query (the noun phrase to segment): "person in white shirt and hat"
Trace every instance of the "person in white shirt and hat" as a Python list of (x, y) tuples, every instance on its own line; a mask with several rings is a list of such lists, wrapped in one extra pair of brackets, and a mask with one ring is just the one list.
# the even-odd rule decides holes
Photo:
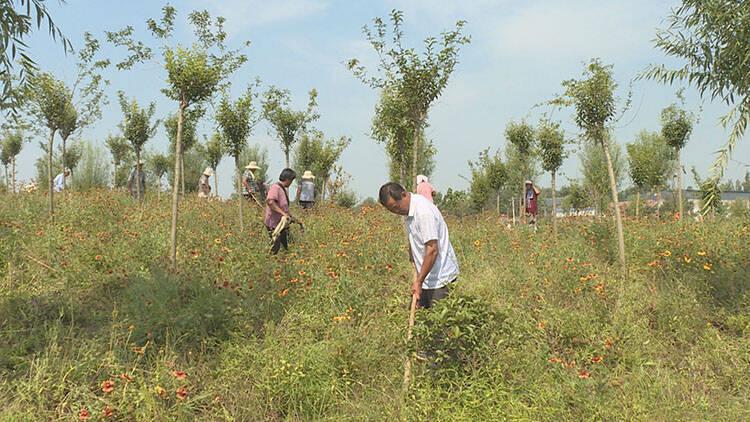
[(69, 176), (70, 174), (70, 169), (65, 169), (64, 174), (62, 173), (59, 174), (54, 178), (53, 183), (54, 191), (60, 193), (58, 192), (62, 192), (65, 188), (65, 178)]
[(261, 202), (264, 196), (265, 187), (263, 181), (257, 178), (255, 172), (260, 169), (256, 161), (251, 161), (245, 167), (242, 177), (242, 194), (247, 200), (252, 201), (262, 207)]
[(315, 202), (315, 186), (314, 181), (315, 177), (310, 170), (306, 170), (303, 174), (297, 190), (297, 200), (303, 209), (308, 209), (312, 208)]
[(210, 196), (211, 192), (210, 177), (213, 176), (213, 168), (207, 167), (202, 174), (199, 179), (198, 188), (198, 198), (207, 198)]
[[(133, 169), (130, 174), (127, 183), (127, 188), (131, 195), (134, 199), (143, 199), (145, 195), (145, 190), (146, 186), (145, 181), (146, 178), (143, 169), (143, 161), (138, 161), (133, 167)], [(136, 179), (138, 179), (140, 183), (136, 183)], [(140, 193), (140, 198), (138, 196)]]

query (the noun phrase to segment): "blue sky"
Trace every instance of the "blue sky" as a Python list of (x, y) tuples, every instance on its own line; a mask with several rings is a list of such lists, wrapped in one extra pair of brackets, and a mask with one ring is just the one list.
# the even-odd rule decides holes
[[(452, 27), (457, 19), (468, 20), (466, 31), (473, 40), (460, 54), (460, 61), (447, 89), (431, 110), (427, 135), (437, 147), (437, 166), (432, 181), (438, 190), (467, 187), (468, 165), (484, 148), (504, 148), (503, 130), (510, 120), (526, 118), (534, 123), (546, 109), (533, 107), (560, 92), (560, 81), (579, 76), (584, 62), (596, 56), (613, 65), (622, 98), (636, 75), (650, 63), (680, 65), (653, 48), (651, 40), (676, 1), (611, 1), (577, 0), (554, 1), (424, 0), (341, 1), (325, 0), (180, 0), (171, 2), (178, 10), (177, 42), (189, 44), (192, 38), (184, 18), (191, 9), (205, 9), (225, 17), (230, 44), (253, 41), (247, 52), (249, 61), (232, 80), (235, 95), (258, 76), (265, 84), (291, 89), (296, 107), (304, 108), (308, 89), (318, 89), (320, 117), (315, 126), (331, 137), (350, 136), (353, 141), (341, 160), (345, 170), (353, 176), (352, 186), (361, 198), (372, 196), (387, 177), (384, 149), (367, 136), (377, 97), (375, 92), (356, 80), (343, 64), (353, 56), (372, 66), (376, 60), (360, 29), (378, 15), (384, 17), (394, 8), (404, 10), (406, 36), (410, 45), (419, 45), (424, 38)], [(86, 30), (103, 39), (103, 31), (133, 25), (141, 38), (147, 39), (145, 19), (159, 16), (163, 2), (151, 0), (114, 1), (70, 0), (65, 5), (49, 2), (54, 18), (76, 47)], [(165, 73), (157, 64), (147, 64), (128, 72), (108, 72), (110, 104), (105, 107), (104, 118), (82, 134), (82, 138), (101, 144), (109, 132), (115, 134), (121, 117), (114, 92), (121, 90), (143, 102), (156, 101), (158, 117), (163, 118), (177, 107), (160, 92), (165, 83)], [(659, 130), (659, 111), (674, 101), (675, 88), (648, 81), (632, 82), (633, 105), (618, 124), (614, 136), (621, 145), (631, 141), (639, 130)], [(694, 90), (687, 89), (688, 107), (696, 111), (703, 104), (701, 119), (683, 154), (684, 165), (705, 174), (713, 158), (713, 152), (722, 146), (727, 136), (717, 120), (728, 108), (720, 103), (701, 102)], [(69, 82), (75, 73), (74, 57), (64, 55), (43, 31), (31, 38), (32, 53), (42, 68)], [(268, 126), (262, 122), (250, 140), (268, 149), (273, 177), (283, 168), (283, 155), (277, 142), (269, 135)], [(33, 161), (42, 153), (34, 139), (19, 156), (20, 179), (34, 178)], [(232, 163), (226, 157), (218, 169), (221, 196), (231, 192)], [(573, 156), (563, 166), (562, 183), (579, 176), (577, 157)], [(554, 113), (571, 137), (575, 134), (571, 110)], [(166, 151), (168, 143), (162, 127), (146, 149)], [(750, 146), (745, 138), (733, 157), (750, 165)], [(744, 177), (745, 165), (733, 160), (726, 175), (733, 179)], [(199, 133), (211, 134), (213, 122), (207, 118)], [(116, 59), (119, 53), (107, 45), (103, 53)], [(541, 185), (549, 183), (549, 177), (540, 177)], [(688, 174), (686, 185), (694, 184)]]

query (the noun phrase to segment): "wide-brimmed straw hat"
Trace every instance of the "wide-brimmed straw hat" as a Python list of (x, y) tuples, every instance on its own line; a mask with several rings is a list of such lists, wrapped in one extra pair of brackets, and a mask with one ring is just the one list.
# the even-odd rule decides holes
[(253, 170), (257, 170), (260, 169), (256, 161), (252, 161), (247, 165), (246, 164), (245, 169)]
[(533, 186), (533, 182), (531, 180), (527, 180), (526, 179), (525, 184), (532, 184)]
[(311, 180), (315, 179), (315, 177), (310, 170), (306, 170), (303, 174), (301, 178), (301, 179), (305, 180), (306, 179)]
[(144, 165), (144, 162), (141, 160), (137, 161), (133, 166), (135, 167), (139, 165)]
[(428, 180), (427, 176), (423, 175), (417, 175), (416, 178), (417, 184), (423, 183), (424, 182), (428, 182)]
[(213, 175), (213, 169), (209, 167), (208, 167), (204, 170), (203, 174), (210, 177), (211, 176)]

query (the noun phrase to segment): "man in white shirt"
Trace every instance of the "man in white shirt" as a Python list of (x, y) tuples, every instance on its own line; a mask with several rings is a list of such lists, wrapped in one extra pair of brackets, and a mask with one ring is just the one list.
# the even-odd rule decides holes
[(63, 173), (58, 174), (54, 179), (53, 181), (54, 191), (60, 193), (58, 192), (62, 192), (65, 188), (65, 178), (69, 177), (70, 173), (70, 169), (65, 169), (64, 174), (63, 176)]
[(405, 221), (409, 243), (410, 259), (414, 264), (418, 275), (412, 285), (412, 293), (417, 297), (419, 307), (427, 308), (431, 307), (433, 302), (446, 296), (448, 292), (447, 285), (455, 281), (459, 274), (459, 269), (457, 259), (449, 238), (448, 228), (439, 210), (427, 199), (420, 195), (412, 194), (406, 191), (401, 185), (392, 182), (381, 186), (379, 193), (379, 202), (392, 213), (406, 217)]

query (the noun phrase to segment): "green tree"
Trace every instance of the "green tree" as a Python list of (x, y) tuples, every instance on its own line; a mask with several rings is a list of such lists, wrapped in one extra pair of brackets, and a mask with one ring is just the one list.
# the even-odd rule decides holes
[(171, 160), (167, 155), (161, 153), (157, 153), (151, 155), (147, 161), (151, 169), (151, 173), (154, 178), (154, 183), (159, 200), (162, 189), (162, 182), (163, 176), (169, 172)]
[(471, 172), (471, 177), (469, 193), (469, 198), (474, 209), (478, 211), (482, 210), (492, 196), (495, 195), (497, 212), (500, 213), (500, 205), (501, 189), (506, 186), (508, 173), (505, 163), (504, 164), (499, 150), (494, 155), (490, 155), (489, 149), (485, 149), (484, 151), (480, 152), (478, 160), (474, 162), (470, 161), (469, 165)]
[(619, 258), (623, 273), (627, 275), (627, 268), (625, 254), (624, 233), (617, 189), (618, 181), (610, 149), (610, 126), (616, 119), (617, 99), (614, 92), (617, 86), (613, 78), (611, 65), (603, 65), (600, 60), (594, 59), (586, 67), (580, 80), (573, 79), (564, 81), (562, 84), (565, 89), (563, 96), (552, 101), (556, 104), (575, 107), (575, 122), (582, 131), (582, 138), (599, 146), (604, 154), (606, 162), (617, 230)]
[(719, 151), (712, 167), (712, 176), (704, 181), (707, 185), (704, 190), (711, 195), (704, 202), (703, 213), (716, 209), (721, 199), (713, 188), (721, 181), (735, 146), (744, 135), (750, 119), (750, 79), (748, 75), (747, 65), (750, 54), (750, 8), (746, 0), (683, 0), (680, 6), (674, 8), (667, 20), (667, 29), (658, 31), (654, 45), (668, 55), (685, 61), (679, 69), (669, 69), (663, 65), (653, 65), (641, 76), (672, 85), (676, 81), (685, 81), (698, 88), (701, 97), (718, 98), (732, 109), (719, 120), (725, 128), (732, 127), (727, 142)]
[(263, 110), (263, 117), (269, 122), (272, 127), (276, 137), (281, 144), (281, 148), (285, 156), (286, 167), (290, 167), (290, 155), (293, 147), (308, 127), (310, 123), (318, 119), (320, 115), (316, 112), (317, 102), (317, 91), (313, 88), (309, 93), (307, 109), (303, 111), (295, 111), (290, 107), (291, 98), (289, 90), (282, 90), (272, 86), (268, 90), (264, 95), (262, 104)]
[[(163, 66), (166, 71), (168, 87), (162, 91), (169, 98), (177, 102), (177, 126), (174, 156), (175, 160), (174, 180), (178, 181), (181, 177), (180, 158), (182, 154), (182, 135), (185, 112), (204, 103), (227, 82), (229, 77), (247, 61), (247, 57), (238, 50), (227, 49), (225, 43), (227, 35), (224, 29), (225, 18), (221, 17), (213, 19), (207, 11), (195, 11), (188, 14), (188, 19), (193, 28), (196, 41), (191, 47), (171, 46), (166, 43), (172, 36), (176, 11), (174, 7), (168, 5), (163, 7), (163, 13), (159, 23), (153, 19), (147, 19), (147, 26), (154, 38), (165, 42), (162, 49)], [(136, 41), (133, 37), (133, 26), (128, 26), (119, 31), (106, 33), (108, 40), (117, 46), (126, 48), (129, 53), (127, 57), (116, 65), (118, 69), (128, 69), (138, 63), (153, 59), (153, 50), (141, 41)], [(170, 259), (173, 269), (177, 269), (177, 232), (179, 197), (178, 183), (173, 183), (172, 202), (172, 217), (170, 233)], [(244, 46), (250, 45), (247, 41)]]
[(661, 190), (666, 184), (670, 171), (673, 167), (674, 153), (663, 137), (659, 134), (646, 131), (641, 131), (634, 142), (626, 145), (629, 175), (636, 188), (636, 217), (639, 217), (640, 199), (641, 190), (647, 189), (651, 192)]
[(574, 209), (577, 211), (585, 209), (587, 207), (592, 206), (591, 196), (587, 193), (585, 188), (581, 184), (574, 180), (567, 188), (568, 193), (565, 198), (564, 203), (564, 207)]
[(5, 182), (5, 189), (6, 191), (10, 190), (10, 180), (8, 167), (11, 163), (11, 159), (10, 154), (7, 148), (4, 143), (0, 145), (0, 164), (2, 164), (4, 168)]
[[(102, 117), (101, 106), (107, 103), (103, 88), (110, 83), (102, 78), (101, 72), (111, 64), (108, 59), (97, 60), (97, 55), (100, 49), (100, 42), (87, 32), (84, 35), (84, 46), (79, 50), (78, 57), (76, 79), (71, 90), (69, 101), (62, 112), (63, 118), (59, 131), (61, 139), (62, 159), (62, 169), (67, 168), (66, 153), (67, 142), (71, 135), (77, 134)], [(63, 183), (65, 181), (65, 172), (63, 171)]]
[[(225, 150), (223, 144), (224, 143), (219, 133), (214, 133), (211, 138), (205, 141), (205, 146), (204, 151), (206, 160), (211, 168), (215, 170), (217, 169), (222, 159), (225, 154)], [(214, 171), (214, 191), (218, 196), (218, 172)]]
[[(141, 162), (141, 153), (146, 142), (155, 134), (159, 121), (157, 120), (152, 123), (152, 119), (155, 113), (156, 107), (153, 102), (146, 108), (141, 107), (135, 99), (128, 100), (123, 92), (119, 91), (118, 96), (121, 109), (123, 116), (123, 120), (120, 126), (123, 138), (130, 142), (134, 153), (136, 163)], [(142, 201), (140, 179), (140, 168), (136, 164), (135, 169), (136, 193), (139, 201)]]
[[(429, 37), (424, 40), (424, 50), (420, 53), (414, 48), (406, 47), (403, 30), (403, 12), (394, 9), (390, 15), (391, 27), (390, 36), (387, 23), (381, 18), (374, 18), (372, 28), (364, 25), (363, 32), (379, 58), (378, 75), (371, 75), (356, 57), (348, 61), (347, 66), (357, 78), (367, 85), (397, 99), (400, 104), (393, 110), (402, 113), (400, 118), (387, 117), (389, 121), (401, 126), (406, 123), (406, 128), (411, 131), (412, 165), (411, 182), (416, 189), (416, 172), (419, 161), (420, 143), (431, 106), (442, 94), (457, 63), (461, 46), (470, 43), (470, 38), (462, 33), (465, 21), (457, 21), (453, 30), (443, 32), (439, 38)], [(399, 143), (398, 147), (404, 147), (403, 143)]]
[(530, 164), (533, 155), (535, 143), (535, 132), (533, 127), (524, 121), (517, 123), (512, 121), (506, 126), (505, 133), (505, 137), (518, 154), (523, 175), (520, 186), (519, 214), (521, 221), (525, 221), (525, 180), (532, 178), (531, 173)]
[(542, 169), (551, 174), (552, 208), (553, 232), (556, 237), (557, 231), (557, 222), (556, 213), (557, 209), (556, 194), (556, 179), (557, 173), (562, 165), (563, 161), (566, 157), (564, 142), (564, 133), (557, 122), (552, 122), (546, 119), (542, 119), (539, 124), (536, 135), (538, 140), (539, 153), (542, 163)]
[(257, 95), (253, 86), (249, 86), (243, 95), (233, 102), (225, 95), (221, 101), (215, 117), (224, 141), (224, 147), (228, 155), (234, 157), (236, 177), (236, 184), (239, 214), (240, 231), (244, 231), (243, 212), (242, 183), (241, 179), (243, 174), (240, 162), (240, 155), (247, 145), (249, 136), (260, 119), (260, 112), (254, 105)]
[(300, 173), (310, 169), (316, 178), (317, 191), (321, 193), (324, 199), (328, 188), (328, 184), (336, 163), (350, 143), (351, 139), (347, 137), (343, 136), (337, 139), (325, 139), (325, 135), (321, 131), (315, 130), (305, 132), (301, 138), (297, 146), (295, 156), (295, 166)]
[(119, 172), (121, 164), (129, 162), (130, 158), (131, 150), (130, 146), (127, 140), (121, 136), (115, 135), (110, 135), (105, 139), (105, 144), (112, 157), (113, 173), (112, 186), (115, 188), (124, 184), (123, 178), (119, 176), (120, 172)]
[[(6, 132), (2, 144), (3, 165), (6, 161), (11, 167), (11, 173), (10, 184), (12, 193), (16, 193), (16, 159), (23, 147), (24, 137), (20, 130)], [(7, 164), (5, 170), (7, 179), (8, 173)]]
[[(47, 24), (49, 33), (53, 40), (59, 40), (65, 53), (74, 51), (72, 45), (55, 23), (46, 7), (45, 0), (7, 0), (0, 3), (0, 25), (3, 29), (0, 33), (0, 42), (3, 47), (3, 53), (0, 57), (0, 78), (3, 84), (2, 94), (0, 98), (0, 109), (15, 112), (18, 105), (19, 93), (28, 89), (36, 89), (33, 83), (37, 67), (28, 50), (28, 45), (25, 39), (32, 33), (35, 23), (37, 30), (41, 28), (43, 23)], [(20, 70), (16, 73), (14, 69), (16, 64), (20, 64)], [(13, 86), (15, 78), (18, 82), (18, 86)]]
[(44, 149), (47, 153), (47, 162), (48, 204), (49, 217), (54, 218), (54, 206), (53, 171), (52, 167), (54, 139), (55, 135), (65, 124), (66, 115), (72, 102), (72, 94), (69, 88), (62, 82), (56, 79), (49, 73), (35, 73), (29, 83), (34, 88), (24, 94), (27, 111), (36, 129), (41, 132), (46, 131), (48, 138), (47, 145)]
[(662, 128), (661, 133), (667, 144), (674, 149), (677, 177), (677, 196), (679, 213), (679, 217), (682, 218), (684, 212), (683, 205), (683, 169), (681, 163), (681, 151), (686, 144), (692, 131), (695, 118), (692, 114), (682, 108), (684, 105), (684, 98), (680, 89), (677, 94), (680, 104), (672, 104), (661, 111), (661, 120)]

